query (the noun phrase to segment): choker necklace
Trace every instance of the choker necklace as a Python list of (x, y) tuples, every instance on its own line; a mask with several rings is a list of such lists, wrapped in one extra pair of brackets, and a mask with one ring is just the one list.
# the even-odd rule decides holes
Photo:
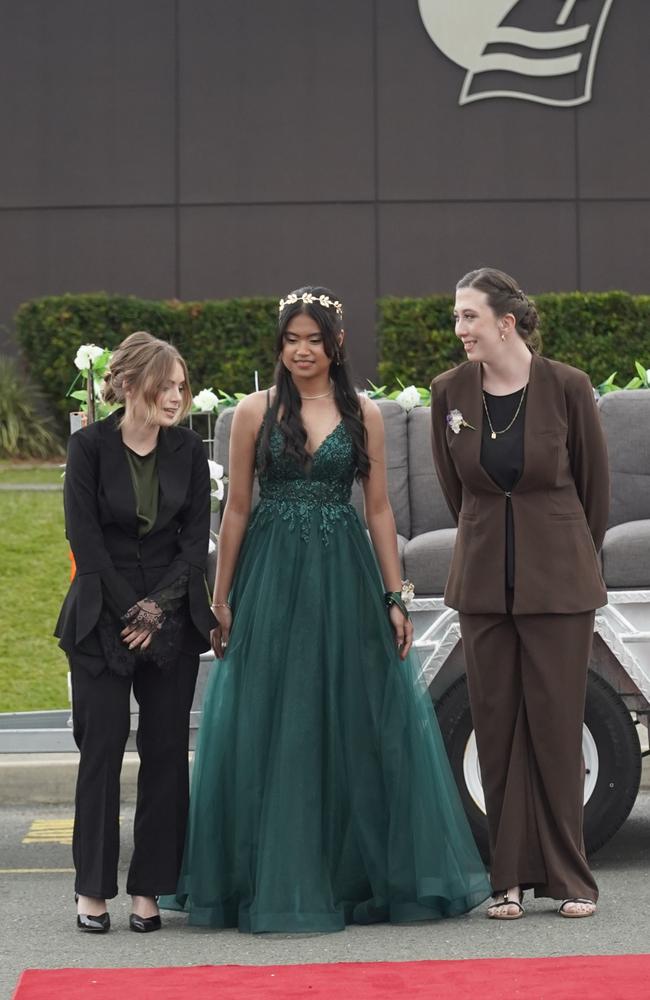
[(523, 388), (519, 402), (514, 415), (512, 419), (504, 429), (497, 431), (493, 428), (484, 391), (482, 393), (484, 407), (491, 434), (490, 435), (492, 440), (496, 440), (497, 436), (506, 433), (514, 424), (519, 414), (526, 393), (527, 383)]
[(333, 382), (334, 381), (330, 380), (330, 386), (327, 392), (321, 394), (311, 395), (307, 395), (299, 394), (302, 401), (303, 400), (312, 400), (317, 399), (324, 398), (332, 394), (334, 386)]

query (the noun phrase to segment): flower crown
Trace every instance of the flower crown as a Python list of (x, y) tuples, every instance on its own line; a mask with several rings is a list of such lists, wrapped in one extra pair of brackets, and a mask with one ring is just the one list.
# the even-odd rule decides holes
[(325, 308), (331, 308), (335, 309), (338, 316), (342, 319), (343, 313), (342, 305), (340, 301), (331, 299), (328, 295), (321, 295), (317, 296), (310, 292), (306, 292), (299, 296), (295, 293), (290, 293), (287, 297), (280, 300), (279, 305), (279, 314), (283, 311), (286, 306), (294, 304), (300, 301), (306, 304), (313, 304), (315, 301)]

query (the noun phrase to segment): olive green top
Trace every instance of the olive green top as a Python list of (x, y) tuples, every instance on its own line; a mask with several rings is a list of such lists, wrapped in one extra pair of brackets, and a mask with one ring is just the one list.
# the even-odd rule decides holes
[(143, 537), (153, 528), (158, 514), (159, 492), (159, 481), (157, 465), (157, 453), (156, 449), (143, 456), (138, 454), (125, 445), (125, 452), (129, 466), (136, 502), (138, 529), (138, 536)]

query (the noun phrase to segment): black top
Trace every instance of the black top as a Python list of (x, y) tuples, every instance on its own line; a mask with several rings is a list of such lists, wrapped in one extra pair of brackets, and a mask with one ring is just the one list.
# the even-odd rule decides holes
[[(505, 493), (509, 493), (519, 480), (523, 471), (524, 457), (524, 436), (526, 401), (524, 397), (520, 410), (512, 426), (493, 440), (487, 417), (484, 412), (480, 458), (481, 464), (490, 477)], [(521, 400), (522, 389), (510, 394), (499, 396), (484, 392), (484, 395), (492, 426), (496, 432), (502, 431), (512, 421)], [(508, 589), (514, 589), (515, 568), (514, 539), (514, 525), (510, 498), (506, 497), (506, 585)]]

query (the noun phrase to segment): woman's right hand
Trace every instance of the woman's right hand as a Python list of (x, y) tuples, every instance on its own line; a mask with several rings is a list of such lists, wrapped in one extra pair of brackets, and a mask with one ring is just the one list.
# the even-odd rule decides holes
[(228, 645), (232, 623), (232, 612), (229, 606), (224, 606), (214, 607), (213, 605), (212, 609), (214, 616), (218, 622), (218, 626), (211, 631), (211, 646), (216, 658), (223, 659)]

